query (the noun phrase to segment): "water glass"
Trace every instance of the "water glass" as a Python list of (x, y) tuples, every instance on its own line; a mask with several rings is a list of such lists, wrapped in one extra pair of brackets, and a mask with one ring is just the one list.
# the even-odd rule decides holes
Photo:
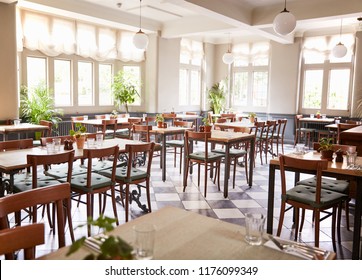
[(84, 120), (88, 120), (88, 115), (84, 115), (83, 118)]
[(54, 142), (47, 142), (46, 144), (47, 154), (54, 154), (55, 150), (54, 149)]
[(14, 122), (15, 127), (16, 126), (20, 125), (20, 120), (19, 119), (15, 119)]
[(153, 259), (154, 244), (155, 236), (155, 226), (152, 224), (143, 223), (145, 224), (139, 224), (133, 227), (135, 239), (135, 246), (134, 244), (135, 252), (135, 258), (141, 260), (146, 260)]
[(310, 114), (310, 118), (314, 118), (314, 114)]
[(96, 136), (96, 144), (97, 148), (101, 148), (103, 144), (103, 133), (97, 133)]
[(54, 147), (54, 151), (57, 152), (61, 151), (60, 150), (61, 143), (61, 139), (59, 138), (53, 138)]
[(265, 217), (263, 214), (259, 213), (246, 213), (245, 218), (246, 233), (245, 240), (247, 242), (251, 245), (261, 245), (262, 243), (262, 239), (264, 228), (265, 221)]
[(95, 139), (93, 138), (88, 138), (87, 141), (87, 148), (90, 149), (95, 147)]
[(133, 140), (136, 141), (140, 141), (140, 134), (138, 133), (134, 133), (133, 136)]
[(143, 121), (145, 121), (147, 116), (147, 114), (143, 114)]
[(347, 152), (346, 159), (347, 157), (347, 165), (350, 169), (351, 168), (355, 167), (357, 155), (357, 152), (352, 152), (354, 153)]

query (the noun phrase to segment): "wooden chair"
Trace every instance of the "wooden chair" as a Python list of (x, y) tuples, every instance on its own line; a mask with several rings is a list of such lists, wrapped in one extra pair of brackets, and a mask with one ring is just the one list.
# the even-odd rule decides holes
[[(30, 190), (59, 184), (58, 178), (52, 176), (44, 170), (47, 166), (67, 163), (65, 178), (62, 182), (66, 182), (70, 183), (71, 176), (72, 176), (74, 156), (74, 150), (71, 151), (66, 151), (62, 153), (42, 155), (32, 154), (27, 154), (27, 163), (31, 168), (31, 172), (24, 173), (15, 175), (14, 178), (13, 189), (13, 193), (21, 193)], [(74, 242), (74, 237), (72, 225), (70, 204), (67, 204), (66, 207), (69, 226), (72, 239)], [(53, 223), (55, 218), (55, 213), (53, 208), (53, 216), (51, 219), (49, 204), (45, 204), (47, 207), (48, 218), (50, 226), (53, 227)], [(36, 222), (37, 220), (37, 212), (35, 208), (30, 212), (32, 219)], [(15, 214), (16, 222), (20, 225), (21, 221), (20, 211)], [(43, 172), (41, 168), (41, 167), (43, 167)]]
[(149, 116), (145, 117), (145, 124), (148, 125), (154, 125), (156, 120), (156, 117), (154, 116)]
[[(188, 173), (191, 165), (197, 164), (198, 168), (198, 186), (200, 186), (200, 166), (203, 165), (205, 169), (204, 172), (204, 196), (206, 197), (207, 190), (208, 170), (215, 169), (215, 172), (217, 172), (217, 186), (220, 191), (220, 169), (221, 161), (224, 156), (222, 154), (209, 151), (208, 139), (211, 134), (207, 132), (201, 132), (185, 131), (185, 134), (186, 168), (184, 181), (187, 182)], [(197, 141), (204, 141), (204, 149), (200, 151), (195, 151), (191, 152), (190, 145)], [(184, 186), (184, 193), (187, 186)]]
[[(124, 199), (125, 215), (125, 221), (128, 222), (129, 214), (130, 185), (137, 185), (138, 191), (140, 195), (140, 187), (146, 188), (146, 193), (148, 208), (148, 212), (152, 212), (151, 206), (150, 191), (150, 181), (151, 167), (154, 151), (155, 143), (151, 142), (152, 143), (138, 144), (126, 144), (125, 148), (128, 159), (128, 163), (127, 166), (117, 168), (115, 175), (115, 181), (119, 184), (120, 188), (120, 192), (122, 196), (122, 202)], [(145, 161), (143, 167), (136, 168), (135, 154), (145, 154)], [(101, 172), (102, 175), (106, 176), (111, 178), (112, 175), (110, 170)], [(144, 183), (144, 185), (140, 184)]]
[(40, 119), (39, 125), (43, 125), (48, 127), (48, 129), (43, 131), (42, 132), (41, 138), (42, 137), (50, 137), (52, 135), (52, 131), (53, 123), (51, 121), (41, 120)]
[[(320, 222), (326, 218), (332, 215), (332, 241), (334, 250), (336, 251), (335, 236), (337, 213), (337, 209), (341, 207), (342, 203), (346, 200), (347, 195), (328, 190), (322, 189), (322, 172), (328, 168), (328, 161), (320, 159), (318, 160), (312, 160), (304, 159), (282, 155), (279, 156), (280, 163), (281, 185), (281, 205), (277, 236), (280, 236), (284, 220), (284, 213), (291, 208), (286, 208), (287, 204), (291, 205), (294, 210), (295, 236), (295, 240), (297, 240), (299, 229), (299, 209), (302, 209), (301, 223), (300, 230), (302, 229), (305, 215), (305, 210), (312, 210), (314, 214), (314, 225), (315, 247), (319, 247), (319, 240)], [(288, 167), (298, 171), (316, 172), (316, 186), (314, 187), (303, 185), (287, 186), (286, 173), (285, 167)], [(320, 216), (326, 210), (332, 210), (332, 212), (323, 217)], [(338, 228), (340, 227), (340, 217), (338, 214)]]
[(295, 118), (295, 134), (294, 147), (298, 143), (300, 139), (298, 138), (305, 138), (306, 144), (307, 145), (310, 147), (310, 143), (312, 142), (314, 137), (315, 129), (309, 128), (300, 127), (300, 119), (303, 118), (303, 115), (296, 115)]
[(44, 244), (45, 240), (44, 233), (44, 224), (31, 224), (29, 225), (6, 229), (0, 230), (0, 255), (6, 255), (8, 259), (13, 259), (14, 253), (19, 250), (24, 249), (24, 259), (27, 260), (35, 259), (35, 247), (38, 245)]
[(274, 135), (273, 136), (273, 143), (275, 140), (276, 148), (276, 154), (279, 155), (279, 147), (281, 147), (282, 153), (283, 155), (284, 153), (284, 139), (285, 131), (287, 123), (287, 119), (280, 119), (278, 120), (277, 121), (277, 127)]
[[(176, 167), (176, 155), (179, 154), (180, 158), (180, 164), (179, 171), (181, 175), (182, 165), (182, 158), (184, 145), (184, 141), (183, 136), (181, 139), (180, 135), (176, 135), (173, 139), (166, 140), (166, 146), (172, 148), (173, 148), (174, 158), (174, 167)], [(192, 128), (193, 126), (193, 122), (185, 121), (179, 121), (175, 120), (174, 122), (174, 126), (177, 127)], [(180, 149), (179, 150), (179, 151), (176, 150)]]
[(236, 120), (236, 114), (234, 113), (224, 113), (220, 114), (221, 119), (222, 118), (227, 118), (225, 119), (232, 121), (230, 122), (235, 122)]
[(262, 153), (264, 153), (266, 163), (267, 163), (267, 159), (269, 152), (273, 157), (275, 156), (273, 146), (273, 136), (275, 133), (277, 125), (277, 121), (275, 120), (268, 120), (265, 125), (264, 127), (264, 131), (261, 136), (261, 143)]
[(22, 139), (20, 140), (14, 140), (4, 141), (0, 142), (0, 149), (1, 151), (12, 150), (23, 149), (32, 148), (33, 146), (33, 139)]
[(254, 133), (256, 138), (255, 139), (255, 144), (254, 163), (255, 166), (256, 157), (259, 152), (261, 164), (263, 164), (262, 158), (263, 148), (263, 142), (262, 135), (264, 131), (265, 123), (266, 122), (260, 122), (256, 121), (253, 127), (251, 127), (251, 133)]
[(117, 119), (102, 119), (101, 131), (102, 131), (104, 138), (104, 139), (115, 138), (118, 127), (117, 123)]
[(172, 126), (173, 124), (174, 126), (174, 121), (177, 115), (174, 113), (163, 113), (162, 115), (164, 118), (165, 122), (170, 122)]
[[(0, 198), (0, 228), (1, 230), (10, 228), (8, 217), (9, 214), (15, 213), (21, 211), (21, 210), (30, 208), (35, 209), (37, 205), (54, 203), (56, 209), (57, 219), (57, 224), (58, 244), (59, 248), (66, 246), (65, 237), (65, 227), (64, 206), (66, 207), (70, 206), (70, 187), (69, 183), (59, 183), (56, 185), (39, 188), (35, 188), (19, 193)], [(71, 216), (67, 214), (69, 225), (72, 229)], [(33, 217), (32, 222), (37, 224), (36, 216), (33, 211)], [(31, 239), (29, 235), (27, 239)]]
[(78, 121), (82, 121), (84, 120), (84, 116), (71, 116), (71, 126), (72, 130), (75, 130), (75, 123)]
[[(72, 175), (71, 180), (71, 189), (73, 193), (73, 197), (82, 195), (86, 195), (86, 211), (87, 217), (93, 218), (94, 203), (94, 194), (99, 194), (99, 214), (103, 214), (106, 206), (107, 191), (111, 191), (111, 197), (114, 215), (116, 219), (116, 224), (119, 224), (117, 215), (115, 191), (115, 174), (119, 150), (118, 145), (113, 147), (90, 149), (83, 149), (83, 155), (87, 162), (87, 174)], [(109, 178), (100, 174), (100, 170), (94, 170), (93, 160), (101, 158), (107, 158), (105, 157), (113, 158), (113, 164), (111, 170), (111, 175)], [(91, 229), (89, 224), (88, 227), (88, 236), (91, 236)], [(103, 194), (104, 200), (102, 207), (101, 194)], [(64, 179), (59, 179), (60, 181), (64, 181)]]

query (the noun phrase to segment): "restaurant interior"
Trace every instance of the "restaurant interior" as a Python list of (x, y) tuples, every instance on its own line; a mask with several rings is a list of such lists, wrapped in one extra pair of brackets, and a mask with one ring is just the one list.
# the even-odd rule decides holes
[[(261, 1), (239, 0), (113, 0), (107, 1), (73, 0), (0, 0), (0, 33), (0, 61), (0, 233), (0, 259), (78, 260), (88, 258), (94, 259), (217, 260), (333, 260), (361, 259), (362, 173), (362, 8), (360, 0), (267, 0)], [(140, 235), (153, 239), (146, 245)]]

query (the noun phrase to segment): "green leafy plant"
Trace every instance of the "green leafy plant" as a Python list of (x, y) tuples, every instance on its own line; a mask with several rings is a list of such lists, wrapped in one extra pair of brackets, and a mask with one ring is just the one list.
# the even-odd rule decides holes
[(158, 122), (164, 122), (164, 116), (163, 118), (162, 114), (156, 114), (155, 122), (157, 123)]
[(333, 138), (321, 138), (319, 141), (319, 146), (318, 151), (330, 151), (332, 150), (333, 152)]
[(250, 112), (248, 115), (249, 119), (250, 117), (254, 118), (258, 115), (254, 112)]
[(132, 75), (128, 73), (123, 71), (119, 71), (114, 77), (113, 79), (112, 88), (112, 92), (115, 103), (119, 108), (123, 105), (125, 106), (126, 112), (127, 113), (129, 113), (128, 104), (131, 104), (135, 102), (137, 96), (140, 96), (137, 89), (139, 86)]
[[(87, 224), (81, 226), (89, 225), (96, 226), (103, 230), (104, 234), (91, 238), (93, 238), (100, 243), (99, 250), (100, 248), (100, 252), (97, 256), (93, 253), (86, 255), (84, 259), (89, 260), (113, 260), (118, 259), (129, 260), (133, 259), (132, 250), (133, 252), (133, 247), (119, 237), (111, 235), (106, 235), (106, 233), (114, 229), (114, 224), (116, 221), (115, 219), (107, 217), (101, 215), (98, 219), (94, 220), (90, 218), (88, 219)], [(79, 250), (82, 246), (83, 247), (86, 241), (86, 237), (82, 237), (77, 240), (70, 246), (67, 256), (68, 256)]]
[(220, 83), (215, 83), (208, 91), (208, 101), (210, 104), (210, 108), (215, 114), (219, 114), (221, 111), (225, 102), (226, 97), (225, 96), (225, 87), (224, 82), (218, 82)]
[(78, 138), (86, 133), (87, 130), (86, 127), (79, 123), (76, 123), (75, 126), (75, 130), (71, 129), (69, 132), (70, 135), (75, 137)]
[(202, 119), (202, 121), (205, 127), (206, 126), (211, 126), (210, 121), (208, 117), (206, 117)]
[(39, 124), (41, 120), (51, 121), (56, 128), (59, 122), (63, 121), (59, 116), (63, 115), (62, 110), (56, 109), (54, 103), (54, 101), (51, 90), (43, 84), (39, 84), (36, 88), (30, 89), (26, 86), (22, 86), (20, 90), (20, 116), (28, 122), (35, 124)]

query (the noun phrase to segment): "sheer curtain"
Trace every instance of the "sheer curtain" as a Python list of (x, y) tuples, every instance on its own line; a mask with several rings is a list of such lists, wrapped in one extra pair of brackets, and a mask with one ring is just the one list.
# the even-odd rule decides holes
[(19, 28), (17, 29), (18, 51), (22, 51), (23, 47), (32, 50), (38, 50), (49, 56), (57, 56), (61, 54), (65, 54), (70, 55), (75, 54), (84, 57), (89, 57), (95, 60), (100, 61), (111, 59), (117, 59), (123, 61), (134, 61), (139, 62), (145, 60), (144, 50), (140, 50), (134, 47), (132, 41), (134, 33), (126, 31), (113, 29), (105, 27), (101, 27), (72, 20), (64, 19), (23, 10), (18, 11), (18, 23)]
[(232, 52), (234, 56), (235, 60), (235, 64), (237, 64), (240, 66), (246, 66), (250, 63), (255, 65), (257, 61), (268, 60), (269, 56), (269, 52), (270, 46), (269, 42), (257, 42), (255, 43), (245, 43), (235, 44), (232, 48)]
[(180, 55), (183, 61), (184, 60), (197, 61), (201, 61), (203, 58), (204, 54), (203, 43), (201, 42), (183, 38), (180, 43)]

